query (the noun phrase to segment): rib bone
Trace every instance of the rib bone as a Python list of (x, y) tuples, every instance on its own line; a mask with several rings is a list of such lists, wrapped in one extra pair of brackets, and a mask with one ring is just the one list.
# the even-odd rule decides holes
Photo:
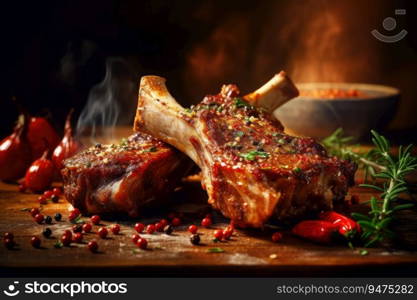
[(265, 84), (254, 92), (244, 96), (244, 99), (253, 105), (259, 107), (261, 107), (272, 113), (276, 109), (284, 104), (291, 99), (297, 97), (299, 94), (298, 89), (294, 85), (290, 78), (286, 74), (283, 70), (277, 74)]
[(226, 84), (219, 95), (208, 96), (192, 109), (186, 110), (178, 104), (165, 87), (165, 79), (155, 76), (146, 76), (141, 78), (137, 113), (134, 127), (136, 131), (144, 131), (172, 145), (189, 156), (202, 169), (202, 184), (209, 196), (209, 203), (240, 226), (260, 227), (272, 216), (278, 219), (298, 217), (315, 210), (332, 208), (332, 198), (342, 199), (352, 181), (355, 166), (349, 163), (329, 158), (323, 148), (312, 139), (291, 137), (283, 133), (283, 126), (270, 114), (274, 109), (299, 93), (287, 76), (282, 71), (258, 90), (244, 97), (247, 101), (263, 109), (256, 108), (238, 96), (239, 92), (236, 86)]

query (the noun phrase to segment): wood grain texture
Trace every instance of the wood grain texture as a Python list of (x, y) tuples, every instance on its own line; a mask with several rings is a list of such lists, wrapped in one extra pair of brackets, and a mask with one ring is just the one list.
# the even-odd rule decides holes
[[(164, 211), (153, 210), (147, 213), (148, 216), (137, 220), (120, 220), (102, 221), (102, 226), (120, 223), (122, 232), (118, 235), (109, 234), (109, 239), (99, 239), (96, 233), (100, 226), (94, 226), (92, 233), (85, 235), (85, 242), (95, 239), (99, 242), (100, 253), (94, 254), (89, 252), (86, 243), (55, 249), (53, 245), (65, 229), (71, 229), (72, 225), (67, 220), (69, 205), (62, 197), (58, 204), (50, 203), (43, 206), (43, 214), (52, 216), (57, 212), (63, 213), (63, 221), (55, 222), (51, 225), (39, 225), (35, 223), (29, 213), (20, 210), (25, 208), (36, 207), (38, 195), (19, 193), (16, 185), (0, 183), (0, 233), (12, 232), (18, 245), (15, 250), (8, 250), (2, 245), (0, 249), (0, 274), (25, 276), (32, 274), (54, 276), (88, 275), (105, 276), (208, 276), (305, 276), (309, 275), (338, 276), (371, 276), (416, 275), (417, 253), (413, 251), (378, 249), (369, 249), (369, 255), (361, 256), (358, 249), (352, 250), (342, 245), (326, 246), (318, 245), (293, 237), (287, 231), (281, 243), (271, 243), (270, 237), (273, 230), (269, 228), (262, 230), (237, 230), (231, 241), (214, 243), (212, 237), (214, 229), (227, 226), (227, 220), (215, 214), (215, 222), (211, 229), (199, 228), (203, 244), (195, 247), (190, 243), (187, 228), (189, 224), (198, 224), (207, 210), (203, 193), (197, 183), (189, 183), (169, 201), (174, 202), (175, 206)], [(161, 233), (142, 235), (148, 239), (149, 250), (140, 250), (133, 245), (130, 238), (134, 231), (133, 226), (138, 220), (146, 224), (153, 222), (166, 215), (169, 210), (176, 210), (182, 212), (184, 224), (176, 228), (172, 236)], [(350, 193), (360, 195), (361, 201), (369, 200), (371, 193), (354, 187)], [(42, 249), (37, 249), (31, 247), (29, 238), (37, 234), (42, 240)], [(41, 236), (41, 232), (46, 227), (52, 228), (53, 234), (49, 240)], [(219, 247), (224, 248), (224, 253), (209, 253), (208, 248)], [(181, 204), (184, 202), (194, 202), (194, 204)]]

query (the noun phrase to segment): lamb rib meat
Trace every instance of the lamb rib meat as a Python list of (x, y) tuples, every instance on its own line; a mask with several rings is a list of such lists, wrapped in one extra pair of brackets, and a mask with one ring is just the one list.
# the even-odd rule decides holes
[(186, 156), (164, 143), (146, 134), (136, 133), (119, 144), (103, 145), (99, 144), (81, 152), (63, 162), (65, 167), (61, 171), (63, 178), (65, 196), (73, 206), (79, 208), (83, 214), (127, 213), (130, 217), (136, 217), (143, 206), (165, 199), (169, 193), (173, 191), (192, 163)]
[(188, 155), (202, 169), (202, 184), (209, 196), (209, 203), (241, 227), (260, 227), (270, 218), (281, 220), (295, 219), (315, 211), (332, 208), (333, 202), (342, 200), (353, 181), (356, 165), (352, 163), (328, 156), (323, 147), (310, 138), (293, 137), (284, 133), (282, 124), (270, 114), (276, 107), (299, 93), (282, 71), (256, 92), (239, 98), (239, 91), (235, 85), (224, 85), (218, 95), (206, 96), (201, 103), (188, 109), (181, 107), (170, 94), (165, 85), (165, 79), (157, 76), (146, 76), (141, 78), (137, 112), (135, 120), (135, 130), (146, 132), (172, 145)]
[[(160, 200), (173, 190), (181, 177), (185, 175), (192, 163), (188, 158), (166, 144), (142, 133), (137, 133), (119, 145), (97, 145), (82, 152), (65, 161), (65, 167), (62, 171), (64, 186), (64, 191), (68, 200), (85, 214), (98, 214), (124, 212), (132, 216), (137, 216), (142, 206)], [(289, 99), (288, 94), (292, 93), (288, 86), (288, 80), (283, 72), (275, 77), (268, 84), (275, 89), (261, 89), (248, 96), (254, 104), (267, 108), (273, 107), (285, 102)], [(266, 93), (267, 90), (274, 90), (274, 93)]]

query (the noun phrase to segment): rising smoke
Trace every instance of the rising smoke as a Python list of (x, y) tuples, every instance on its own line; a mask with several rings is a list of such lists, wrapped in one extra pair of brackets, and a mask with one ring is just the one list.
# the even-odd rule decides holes
[(90, 143), (103, 142), (109, 142), (115, 139), (115, 126), (131, 125), (134, 117), (136, 104), (137, 90), (137, 84), (134, 76), (127, 63), (122, 58), (109, 58), (106, 62), (106, 72), (103, 81), (93, 87), (90, 91), (87, 103), (80, 115), (77, 124), (77, 136), (80, 138), (88, 136)]

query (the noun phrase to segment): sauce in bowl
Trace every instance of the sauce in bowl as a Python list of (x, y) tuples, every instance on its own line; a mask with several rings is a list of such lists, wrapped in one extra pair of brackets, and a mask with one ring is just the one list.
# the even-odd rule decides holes
[(364, 92), (357, 89), (347, 89), (330, 88), (328, 89), (310, 89), (300, 90), (300, 97), (310, 98), (315, 99), (335, 99), (360, 98), (364, 98), (368, 97), (367, 93)]

